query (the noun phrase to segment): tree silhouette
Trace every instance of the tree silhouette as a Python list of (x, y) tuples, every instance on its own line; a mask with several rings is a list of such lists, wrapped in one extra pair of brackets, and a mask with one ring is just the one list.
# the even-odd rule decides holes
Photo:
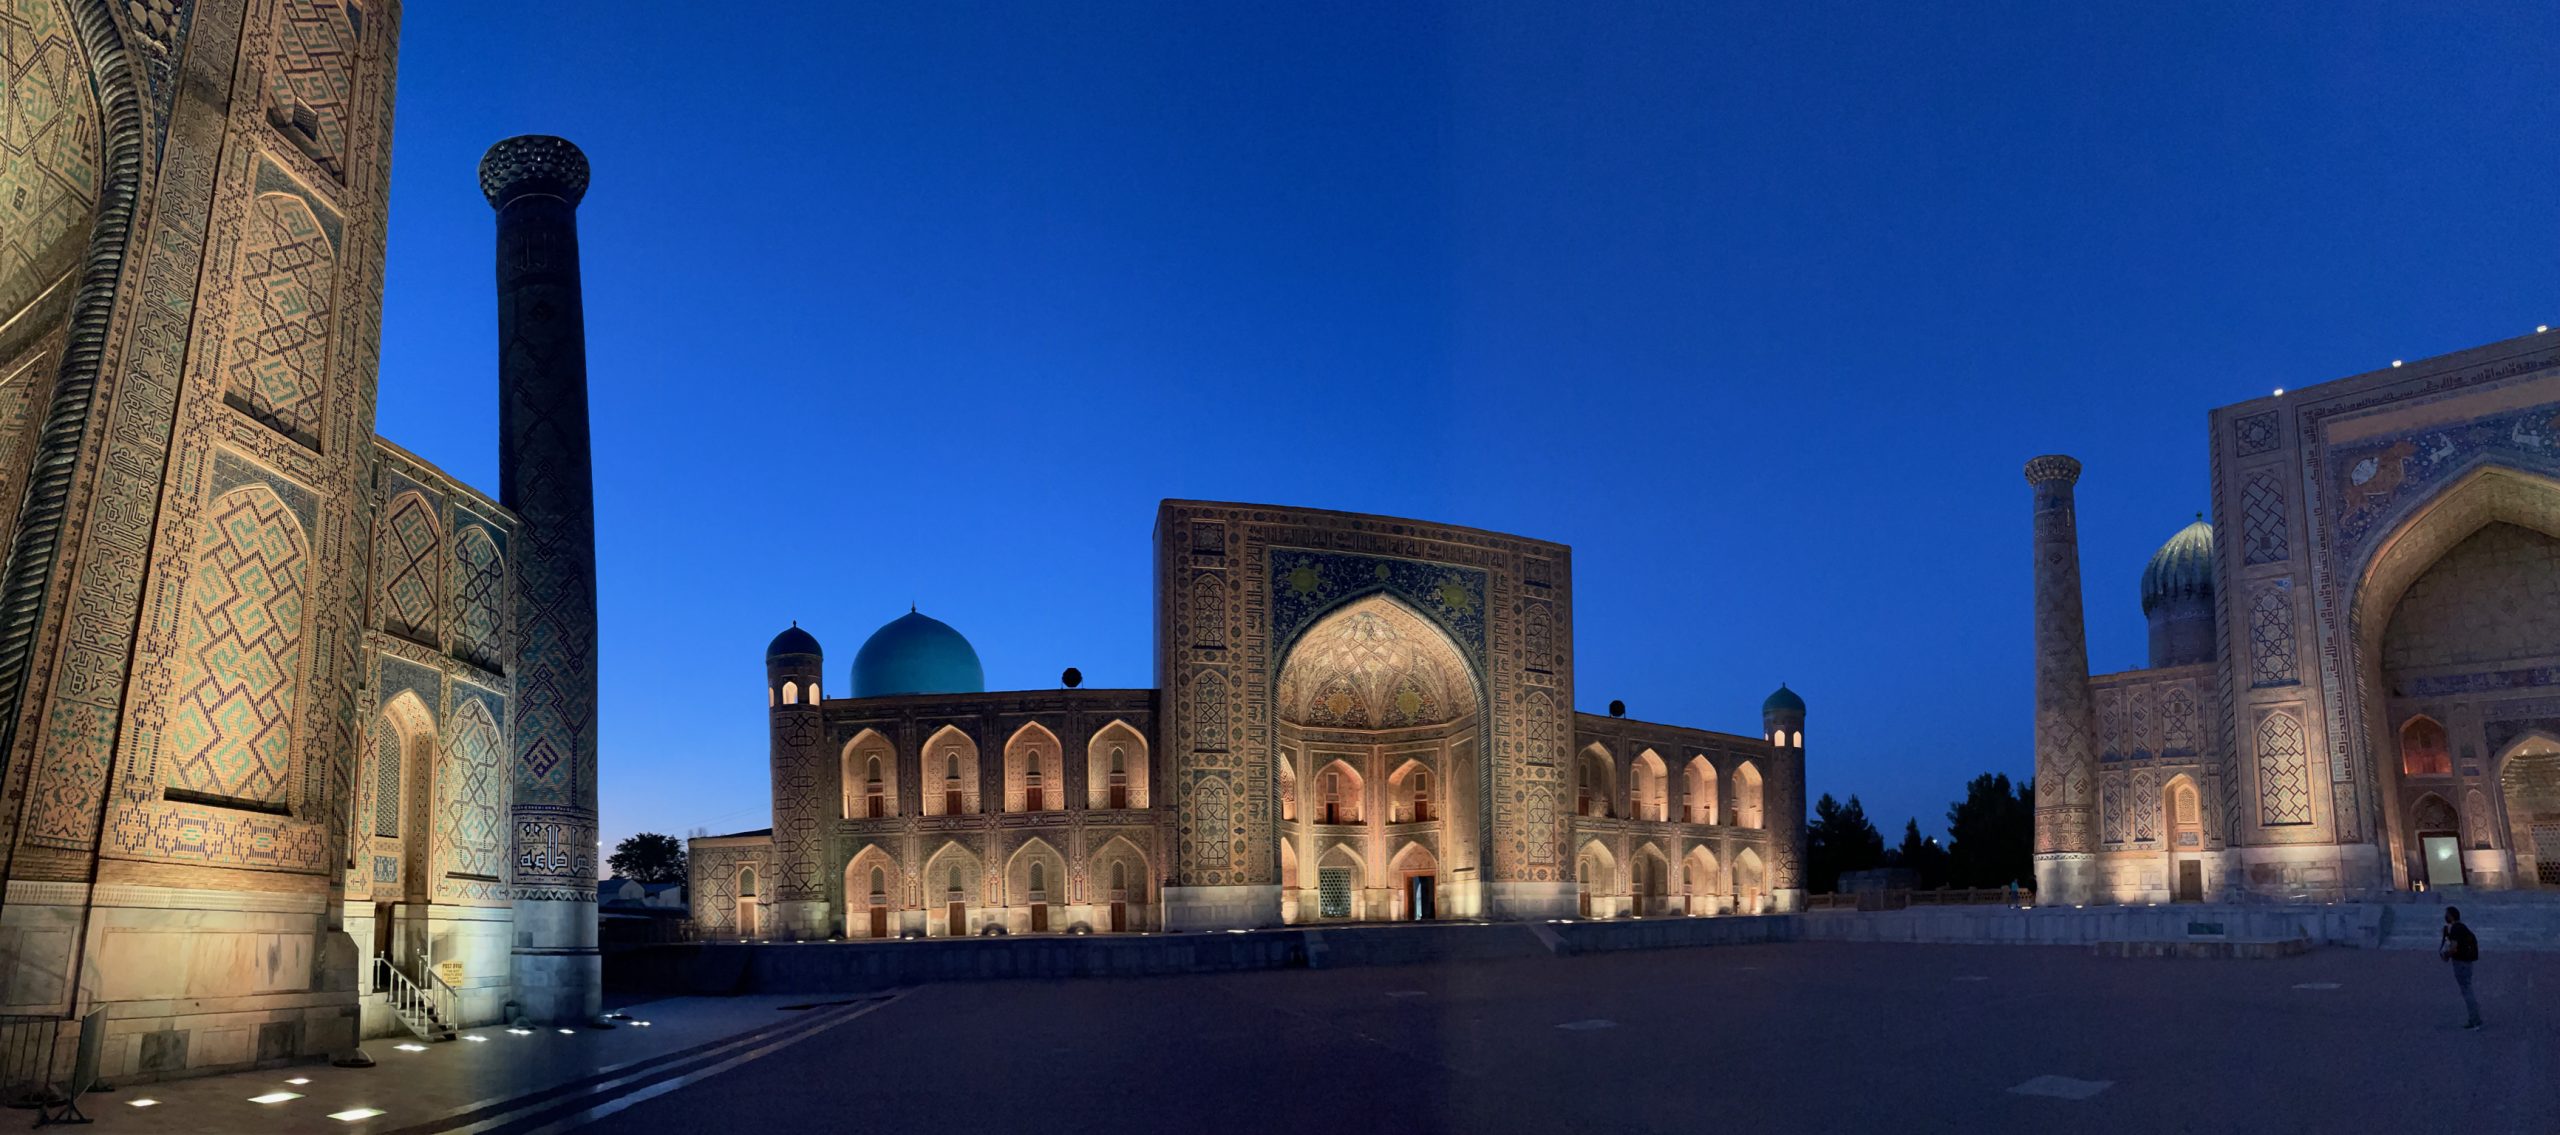
[(1807, 886), (1812, 893), (1829, 893), (1837, 891), (1839, 878), (1845, 872), (1870, 869), (1884, 862), (1884, 848), (1881, 834), (1864, 812), (1858, 797), (1853, 794), (1844, 806), (1827, 793), (1816, 802), (1814, 820), (1807, 828)]
[(2031, 887), (2033, 879), (2034, 806), (2032, 780), (2013, 784), (2005, 773), (1985, 773), (1968, 782), (1965, 799), (1954, 803), (1947, 814), (1950, 844), (1947, 850), (1947, 878), (1951, 885), (1974, 888), (2002, 887), (2013, 883)]
[(628, 837), (619, 843), (608, 861), (608, 866), (616, 876), (644, 883), (684, 882), (687, 876), (687, 854), (681, 842), (669, 835), (645, 832)]

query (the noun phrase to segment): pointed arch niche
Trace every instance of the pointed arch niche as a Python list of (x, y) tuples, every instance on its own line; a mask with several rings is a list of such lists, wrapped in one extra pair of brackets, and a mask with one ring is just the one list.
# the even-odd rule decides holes
[[(2549, 583), (2560, 571), (2560, 481), (2506, 467), (2484, 464), (2393, 517), (2352, 575), (2347, 658), (2341, 668), (2355, 679), (2343, 685), (2349, 718), (2362, 724), (2346, 738), (2350, 766), (2371, 770), (2380, 790), (2375, 806), (2386, 837), (2393, 885), (2406, 890), (2460, 884), (2486, 888), (2560, 885), (2560, 846), (2552, 850), (2553, 871), (2545, 882), (2529, 830), (2509, 830), (2509, 848), (2482, 848), (2454, 805), (2464, 787), (2486, 789), (2492, 812), (2523, 816), (2512, 794), (2534, 778), (2510, 783), (2518, 739), (2515, 727), (2491, 724), (2521, 716), (2498, 703), (2536, 692), (2482, 680), (2503, 671), (2548, 665), (2560, 652), (2539, 629), (2560, 622), (2560, 594)], [(2544, 841), (2560, 845), (2560, 831)]]
[[(1273, 771), (1279, 796), (1284, 917), (1293, 923), (1373, 916), (1472, 917), (1482, 909), (1475, 881), (1480, 745), (1478, 677), (1453, 639), (1437, 623), (1391, 596), (1373, 594), (1347, 602), (1311, 624), (1287, 649), (1275, 683), (1279, 758)], [(1388, 870), (1372, 871), (1365, 864), (1390, 861)]]

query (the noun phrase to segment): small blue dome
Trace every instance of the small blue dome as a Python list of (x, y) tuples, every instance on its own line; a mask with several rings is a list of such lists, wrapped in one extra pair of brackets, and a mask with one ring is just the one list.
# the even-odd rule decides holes
[(822, 651), (818, 641), (794, 622), (791, 626), (772, 640), (765, 655), (768, 659), (791, 654), (822, 655)]
[(2142, 606), (2146, 616), (2162, 603), (2173, 599), (2191, 597), (2211, 598), (2214, 589), (2215, 534), (2211, 525), (2200, 517), (2170, 538), (2151, 558), (2141, 577)]
[(1764, 714), (1775, 712), (1789, 712), (1800, 714), (1805, 712), (1806, 706), (1802, 698), (1782, 683), (1781, 687), (1770, 695), (1764, 702), (1763, 709)]
[(967, 639), (949, 625), (912, 611), (878, 629), (858, 651), (852, 669), (852, 697), (863, 698), (904, 694), (973, 693), (984, 692), (983, 666)]

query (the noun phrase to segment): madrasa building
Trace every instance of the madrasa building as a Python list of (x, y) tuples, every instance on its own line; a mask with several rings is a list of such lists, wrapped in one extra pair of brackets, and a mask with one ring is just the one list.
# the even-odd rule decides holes
[[(121, 1083), (343, 1054), (368, 1035), (435, 1034), (509, 1017), (588, 1021), (598, 1012), (593, 542), (575, 210), (588, 181), (585, 158), (560, 138), (510, 138), (484, 158), (478, 187), (495, 211), (502, 484), (495, 499), (375, 434), (398, 6), (390, 0), (15, 0), (0, 9), (0, 567), (0, 876), (0, 1004), (15, 1047), (37, 1043), (27, 1018), (56, 1020), (46, 1044), (102, 1021), (101, 1073)], [(450, 192), (471, 193), (469, 170), (445, 170)]]
[(1164, 501), (1154, 528), (1154, 689), (1058, 689), (987, 692), (975, 647), (954, 628), (911, 610), (864, 641), (838, 686), (816, 635), (792, 625), (766, 651), (772, 828), (690, 841), (690, 890), (698, 932), (710, 937), (792, 940), (1227, 929), (1353, 921), (1695, 916), (1793, 911), (1802, 905), (1805, 702), (1783, 686), (1761, 704), (1758, 733), (1743, 735), (1575, 711), (1571, 549), (1556, 543), (1445, 525), (1302, 508)]
[(2140, 601), (2150, 624), (2150, 667), (2116, 674), (2088, 674), (2073, 506), (2081, 465), (2067, 456), (2035, 457), (2024, 470), (2032, 488), (2035, 597), (2036, 868), (2040, 902), (2115, 903), (2243, 899), (2333, 900), (2408, 891), (2560, 889), (2560, 334), (2551, 330), (2219, 408), (2208, 415), (2213, 517), (2176, 533), (2143, 572)]

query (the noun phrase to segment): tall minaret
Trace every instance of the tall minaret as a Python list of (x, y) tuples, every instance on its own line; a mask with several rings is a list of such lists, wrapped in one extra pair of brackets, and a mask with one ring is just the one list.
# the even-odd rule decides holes
[(838, 814), (826, 750), (821, 697), (823, 654), (819, 641), (795, 623), (771, 641), (766, 656), (770, 728), (770, 788), (772, 795), (772, 858), (767, 876), (773, 919), (757, 929), (759, 937), (801, 940), (829, 938), (833, 924), (820, 864), (825, 848), (825, 828)]
[(573, 144), (553, 136), (519, 136), (493, 145), (480, 163), (480, 187), (496, 212), (502, 503), (521, 517), (522, 529), (513, 556), (517, 637), (512, 815), (515, 837), (513, 980), (525, 1015), (548, 1023), (592, 1019), (601, 1013), (600, 962), (597, 946), (597, 622), (593, 490), (576, 210), (589, 182), (588, 160)]
[(1762, 827), (1773, 832), (1768, 882), (1774, 912), (1784, 913), (1803, 909), (1805, 857), (1805, 778), (1803, 733), (1807, 704), (1783, 683), (1763, 704), (1763, 733), (1780, 754), (1767, 779)]
[(2030, 459), (2023, 471), (2034, 492), (2035, 748), (2035, 868), (2038, 905), (2086, 904), (2095, 892), (2095, 817), (2094, 722), (2089, 686), (2073, 490), (2082, 466), (2069, 456), (2049, 455)]

